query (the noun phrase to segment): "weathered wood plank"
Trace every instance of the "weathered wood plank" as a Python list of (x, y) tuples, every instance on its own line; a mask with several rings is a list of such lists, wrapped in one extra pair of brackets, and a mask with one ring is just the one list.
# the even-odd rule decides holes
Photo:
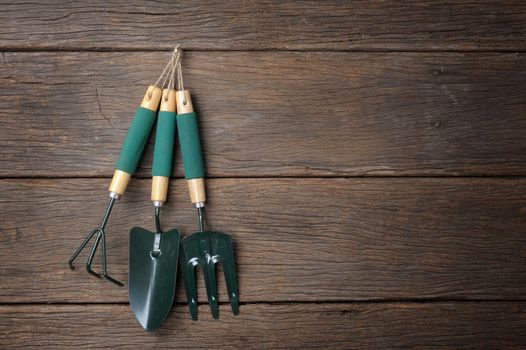
[[(215, 177), (245, 176), (412, 175), (524, 175), (526, 171), (526, 92), (523, 86), (526, 79), (526, 57), (520, 54), (382, 53), (330, 53), (201, 52), (186, 54), (185, 75), (187, 84), (192, 90), (201, 121), (208, 175)], [(0, 176), (110, 176), (133, 112), (144, 93), (146, 85), (154, 81), (169, 53), (5, 53), (0, 75)], [(149, 176), (152, 149), (147, 149), (140, 176)], [(176, 167), (178, 176), (182, 175), (180, 161)]]
[(207, 306), (200, 306), (201, 317), (198, 322), (192, 322), (185, 307), (176, 306), (162, 328), (153, 335), (145, 333), (136, 322), (128, 305), (25, 305), (0, 306), (0, 347), (10, 349), (44, 347), (51, 347), (55, 349), (88, 348), (123, 348), (128, 349), (165, 347), (183, 349), (209, 348), (220, 349), (300, 348), (341, 349), (392, 349), (396, 348), (411, 349), (447, 348), (452, 349), (511, 349), (523, 347), (526, 341), (526, 310), (521, 302), (484, 302), (480, 303), (433, 303), (415, 304), (411, 303), (349, 304), (288, 304), (283, 305), (251, 304), (242, 306), (240, 316), (233, 317), (226, 306), (221, 306), (221, 321), (212, 321)]
[(460, 1), (441, 3), (435, 1), (401, 2), (353, 1), (292, 1), (284, 2), (275, 0), (223, 2), (219, 1), (194, 2), (190, 1), (141, 1), (132, 3), (122, 0), (109, 2), (100, 0), (87, 3), (56, 1), (3, 2), (0, 17), (2, 28), (0, 47), (14, 49), (113, 49), (117, 48), (136, 49), (168, 49), (178, 41), (191, 48), (228, 50), (277, 49), (308, 50), (312, 49), (357, 50), (525, 50), (526, 6), (523, 1)]
[[(236, 246), (241, 302), (288, 301), (442, 299), (522, 299), (526, 293), (526, 266), (523, 261), (526, 244), (526, 179), (381, 179), (213, 179), (208, 182), (210, 203), (208, 221), (211, 229), (224, 230), (233, 236)], [(0, 302), (127, 302), (126, 290), (88, 276), (83, 269), (84, 256), (79, 263), (79, 270), (69, 271), (66, 261), (87, 232), (99, 222), (107, 201), (108, 179), (30, 180), (11, 179), (0, 181), (0, 277)], [(136, 180), (114, 211), (108, 230), (110, 272), (119, 279), (126, 280), (128, 231), (132, 226), (154, 227), (149, 197), (150, 180)], [(196, 228), (196, 215), (190, 206), (184, 181), (175, 181), (171, 187), (171, 201), (164, 210), (163, 225), (165, 229), (177, 226), (187, 235)], [(225, 283), (220, 279), (221, 300), (225, 300)], [(180, 283), (177, 302), (184, 302)], [(201, 300), (205, 300), (204, 291), (200, 288)]]

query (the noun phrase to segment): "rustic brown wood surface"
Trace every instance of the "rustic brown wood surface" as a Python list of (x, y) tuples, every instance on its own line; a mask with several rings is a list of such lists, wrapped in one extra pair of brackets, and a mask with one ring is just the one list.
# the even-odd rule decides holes
[(0, 15), (2, 30), (0, 45), (13, 50), (58, 49), (170, 49), (175, 39), (191, 49), (251, 50), (255, 49), (376, 50), (525, 50), (526, 4), (522, 1), (456, 1), (452, 2), (432, 1), (391, 2), (377, 1), (305, 1), (299, 2), (274, 0), (221, 2), (213, 1), (196, 2), (189, 0), (173, 2), (148, 1), (132, 2), (121, 0), (108, 2), (103, 0), (85, 2), (41, 1), (4, 2)]
[(441, 303), (318, 304), (309, 305), (293, 304), (250, 304), (241, 306), (241, 314), (237, 317), (232, 316), (227, 305), (220, 306), (221, 321), (212, 321), (208, 306), (202, 305), (199, 309), (202, 318), (197, 322), (192, 322), (184, 306), (175, 306), (163, 328), (151, 336), (138, 328), (128, 305), (40, 305), (0, 306), (0, 342), (7, 348), (30, 348), (40, 346), (56, 349), (85, 348), (162, 348), (193, 349), (197, 346), (222, 349), (263, 348), (328, 348), (332, 349), (365, 348), (404, 348), (439, 348), (462, 349), (485, 348), (520, 348), (526, 341), (524, 326), (526, 319), (526, 310), (520, 302)]
[[(391, 2), (379, 1), (240, 1), (234, 2), (100, 1), (0, 1), (0, 301), (0, 348), (251, 348), (390, 349), (394, 348), (505, 349), (526, 347), (526, 88), (526, 4), (522, 1)], [(234, 318), (228, 308), (223, 277), (218, 271), (222, 318), (212, 322), (202, 281), (199, 285), (200, 321), (191, 322), (180, 282), (172, 314), (157, 334), (145, 334), (129, 309), (126, 290), (88, 276), (84, 270), (85, 254), (71, 272), (66, 261), (88, 231), (98, 224), (108, 199), (107, 190), (119, 150), (134, 111), (149, 84), (155, 82), (175, 43), (183, 43), (185, 83), (191, 90), (199, 118), (208, 177), (209, 227), (231, 233), (235, 241), (242, 313)], [(134, 225), (154, 229), (149, 193), (152, 139), (142, 163), (124, 198), (117, 205), (108, 227), (109, 269), (116, 278), (127, 281), (128, 231)], [(163, 226), (191, 233), (197, 224), (183, 179), (172, 180)], [(173, 177), (183, 176), (178, 152)]]
[[(526, 56), (507, 53), (336, 53), (200, 52), (186, 54), (184, 66), (187, 85), (192, 91), (201, 122), (208, 176), (219, 177), (239, 176), (416, 175), (522, 175), (526, 166), (526, 144), (524, 140), (526, 100)], [(0, 176), (112, 176), (114, 163), (134, 111), (143, 95), (148, 83), (153, 83), (169, 53), (8, 53), (4, 54), (4, 64), (0, 71), (0, 91), (3, 107), (0, 111)], [(139, 175), (149, 177), (152, 150), (148, 149)], [(182, 166), (177, 155), (176, 176), (182, 176)]]
[[(236, 240), (241, 302), (293, 301), (428, 299), (523, 299), (526, 293), (526, 267), (524, 263), (524, 250), (526, 242), (526, 179), (321, 179), (213, 179), (208, 182), (210, 204), (208, 220), (212, 229), (227, 230)], [(66, 261), (87, 232), (97, 224), (107, 200), (106, 189), (109, 179), (37, 180), (10, 179), (0, 181), (0, 221), (3, 225), (0, 241), (0, 274), (3, 280), (0, 290), (0, 302), (126, 302), (127, 291), (86, 276), (82, 262), (77, 271), (69, 271)], [(135, 225), (153, 229), (154, 225), (149, 197), (150, 180), (143, 179), (132, 183), (125, 197), (117, 206), (107, 230), (111, 271), (118, 279), (126, 280), (128, 253), (128, 230)], [(197, 223), (183, 179), (172, 183), (163, 221), (164, 228), (178, 227), (187, 234), (195, 230)], [(181, 284), (177, 301), (184, 301)], [(226, 289), (222, 279), (219, 283), (222, 292)], [(203, 287), (200, 300), (207, 300)]]

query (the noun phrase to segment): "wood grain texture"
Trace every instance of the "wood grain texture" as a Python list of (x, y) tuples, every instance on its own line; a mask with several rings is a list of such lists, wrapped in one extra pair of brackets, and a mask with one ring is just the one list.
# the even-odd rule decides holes
[(484, 302), (476, 303), (391, 304), (293, 304), (277, 305), (259, 304), (242, 306), (240, 315), (234, 318), (226, 306), (220, 306), (221, 316), (219, 321), (212, 321), (207, 305), (200, 306), (202, 316), (198, 322), (192, 322), (184, 306), (176, 306), (160, 330), (153, 334), (146, 334), (134, 319), (128, 305), (36, 305), (0, 306), (0, 347), (10, 349), (43, 347), (56, 349), (113, 348), (126, 349), (149, 348), (166, 348), (189, 349), (201, 348), (230, 349), (292, 348), (341, 349), (512, 349), (523, 348), (526, 341), (524, 326), (526, 319), (526, 311), (521, 303), (509, 302), (503, 303)]
[[(192, 52), (185, 56), (184, 73), (199, 115), (208, 176), (214, 177), (251, 176), (333, 176), (524, 175), (526, 168), (526, 91), (523, 87), (526, 79), (526, 57), (521, 54), (455, 53), (414, 53)], [(59, 177), (82, 176), (110, 176), (132, 116), (147, 86), (155, 80), (170, 53), (86, 53), (5, 53), (0, 71), (0, 176), (46, 176)], [(149, 146), (138, 175), (149, 177), (152, 150)], [(175, 176), (182, 176), (179, 152), (176, 152)]]
[(223, 2), (219, 1), (202, 1), (198, 3), (188, 0), (175, 3), (168, 1), (136, 1), (132, 3), (122, 0), (108, 2), (101, 0), (85, 3), (53, 1), (11, 2), (3, 1), (0, 16), (2, 31), (0, 38), (0, 48), (19, 49), (169, 49), (177, 42), (194, 49), (249, 50), (279, 49), (308, 50), (316, 49), (349, 50), (526, 50), (526, 4), (522, 1), (412, 1), (396, 2), (372, 1), (280, 1), (276, 0)]
[[(526, 243), (526, 179), (329, 179), (215, 179), (208, 181), (209, 207), (207, 211), (209, 228), (229, 232), (235, 240), (241, 302), (282, 301), (461, 299), (523, 299), (526, 292), (526, 268), (524, 262)], [(86, 254), (80, 260), (75, 271), (68, 270), (67, 260), (89, 230), (98, 224), (107, 202), (107, 179), (38, 180), (9, 179), (0, 181), (0, 276), (0, 302), (127, 302), (127, 290), (87, 275), (83, 268)], [(116, 205), (108, 228), (109, 268), (114, 277), (126, 281), (129, 229), (135, 225), (154, 229), (153, 210), (149, 200), (150, 180), (134, 180), (122, 201)], [(188, 235), (197, 227), (197, 217), (190, 204), (184, 180), (172, 182), (162, 221), (165, 231), (176, 226)], [(225, 300), (225, 284), (219, 272), (220, 300)], [(176, 302), (184, 302), (181, 282)], [(206, 300), (202, 283), (200, 283), (200, 300)]]
[[(526, 3), (522, 1), (415, 1), (393, 2), (371, 0), (329, 1), (163, 1), (0, 1), (0, 285), (0, 348), (178, 348), (469, 349), (526, 348), (526, 298), (526, 91)], [(212, 322), (207, 304), (200, 305), (198, 323), (190, 321), (180, 280), (174, 310), (161, 330), (151, 336), (141, 330), (129, 309), (127, 291), (85, 274), (85, 253), (70, 272), (66, 261), (89, 230), (99, 223), (108, 199), (106, 190), (130, 120), (148, 85), (155, 81), (176, 42), (185, 48), (184, 72), (200, 121), (207, 171), (208, 222), (211, 229), (227, 231), (235, 238), (242, 314), (235, 318), (226, 303), (225, 284), (219, 267), (218, 278), (221, 320)], [(134, 225), (154, 229), (150, 198), (151, 180), (133, 178), (130, 187), (115, 209), (108, 228), (109, 270), (114, 277), (127, 281), (128, 231)], [(162, 220), (165, 230), (177, 226), (188, 235), (198, 226), (184, 180), (173, 181)], [(152, 139), (136, 177), (150, 177)], [(180, 154), (176, 151), (175, 177), (183, 176)], [(199, 301), (206, 302), (204, 284), (198, 279)]]

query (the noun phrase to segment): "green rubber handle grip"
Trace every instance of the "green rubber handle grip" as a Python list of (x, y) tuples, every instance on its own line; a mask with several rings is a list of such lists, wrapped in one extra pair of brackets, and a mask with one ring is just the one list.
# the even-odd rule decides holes
[(187, 180), (204, 177), (204, 166), (201, 149), (197, 119), (195, 112), (190, 112), (192, 113), (177, 114), (177, 126), (185, 176)]
[(158, 113), (156, 135), (152, 169), (152, 176), (160, 176), (169, 177), (171, 176), (174, 145), (175, 140), (176, 120), (176, 113), (174, 112), (162, 111)]
[(133, 175), (135, 172), (141, 157), (156, 118), (156, 112), (146, 108), (138, 107), (136, 111), (124, 142), (118, 159), (115, 165), (116, 169), (120, 170)]

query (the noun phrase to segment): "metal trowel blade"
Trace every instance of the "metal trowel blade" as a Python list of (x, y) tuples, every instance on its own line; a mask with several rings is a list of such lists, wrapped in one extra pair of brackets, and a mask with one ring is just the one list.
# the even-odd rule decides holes
[(135, 226), (130, 232), (129, 263), (129, 299), (132, 310), (137, 320), (146, 331), (151, 332), (159, 328), (169, 313), (172, 306), (175, 292), (180, 235), (177, 229), (161, 233), (160, 253), (153, 253), (154, 240), (156, 233)]

